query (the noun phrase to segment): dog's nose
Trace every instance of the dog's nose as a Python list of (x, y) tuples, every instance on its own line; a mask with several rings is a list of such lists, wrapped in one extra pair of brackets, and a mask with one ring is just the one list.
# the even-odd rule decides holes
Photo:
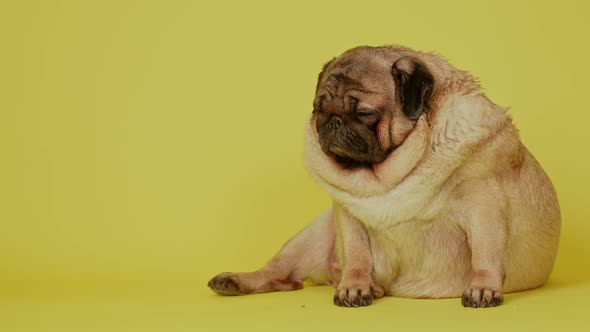
[(332, 123), (330, 123), (334, 130), (338, 129), (344, 125), (344, 123), (342, 119), (338, 116), (334, 115), (330, 121)]

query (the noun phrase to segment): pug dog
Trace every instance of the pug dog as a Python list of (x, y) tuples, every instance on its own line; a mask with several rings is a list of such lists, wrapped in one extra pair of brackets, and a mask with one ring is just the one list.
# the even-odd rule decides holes
[(522, 143), (507, 111), (487, 98), (472, 75), (455, 68), (439, 55), (421, 52), (398, 46), (358, 47), (347, 51), (326, 64), (319, 76), (311, 118), (307, 125), (304, 158), (309, 173), (333, 200), (333, 206), (295, 236), (262, 268), (254, 272), (218, 274), (207, 285), (219, 295), (236, 295), (300, 289), (306, 279), (318, 284), (332, 284), (336, 289), (333, 301), (337, 306), (354, 307), (366, 306), (385, 295), (413, 298), (441, 298), (460, 297), (463, 306), (476, 308), (497, 306), (503, 303), (503, 293), (527, 290), (542, 286), (549, 277), (557, 252), (560, 230), (560, 212), (554, 187), (539, 164)]

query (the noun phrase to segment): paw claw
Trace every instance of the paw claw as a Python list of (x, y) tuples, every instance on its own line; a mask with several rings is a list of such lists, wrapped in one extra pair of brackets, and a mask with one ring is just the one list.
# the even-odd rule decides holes
[(371, 304), (372, 304), (373, 298), (371, 295), (363, 295), (362, 298), (362, 304), (363, 306), (367, 306)]
[(362, 288), (353, 288), (342, 289), (336, 290), (333, 300), (334, 304), (338, 306), (349, 307), (360, 307), (367, 306), (372, 304), (374, 298), (370, 292), (370, 289), (367, 287), (366, 289)]
[(208, 287), (217, 294), (229, 296), (230, 295), (238, 295), (245, 293), (241, 290), (239, 280), (236, 274), (230, 273), (222, 273), (212, 278), (208, 283)]
[(477, 288), (469, 288), (463, 293), (462, 297), (461, 302), (464, 307), (480, 308), (489, 307), (495, 307), (501, 305), (503, 302), (503, 297), (500, 291), (489, 288), (485, 288), (481, 289)]

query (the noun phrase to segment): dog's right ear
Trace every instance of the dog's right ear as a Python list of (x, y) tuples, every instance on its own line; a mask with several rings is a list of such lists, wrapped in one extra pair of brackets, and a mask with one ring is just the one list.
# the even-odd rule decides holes
[(334, 57), (329, 61), (324, 64), (320, 73), (318, 76), (318, 78), (316, 86), (316, 94), (319, 87), (321, 81), (324, 75), (324, 74), (329, 66), (336, 58)]
[(418, 119), (421, 114), (428, 111), (430, 98), (432, 94), (433, 86), (434, 82), (432, 74), (428, 70), (425, 65), (409, 57), (403, 57), (395, 62), (392, 67), (392, 74), (395, 82), (396, 98), (401, 104), (404, 115), (408, 118), (414, 120)]

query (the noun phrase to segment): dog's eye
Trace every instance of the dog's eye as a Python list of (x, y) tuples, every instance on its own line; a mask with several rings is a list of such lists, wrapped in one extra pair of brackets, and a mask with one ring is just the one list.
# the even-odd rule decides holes
[(375, 113), (371, 112), (356, 112), (356, 116), (360, 118), (372, 116)]

